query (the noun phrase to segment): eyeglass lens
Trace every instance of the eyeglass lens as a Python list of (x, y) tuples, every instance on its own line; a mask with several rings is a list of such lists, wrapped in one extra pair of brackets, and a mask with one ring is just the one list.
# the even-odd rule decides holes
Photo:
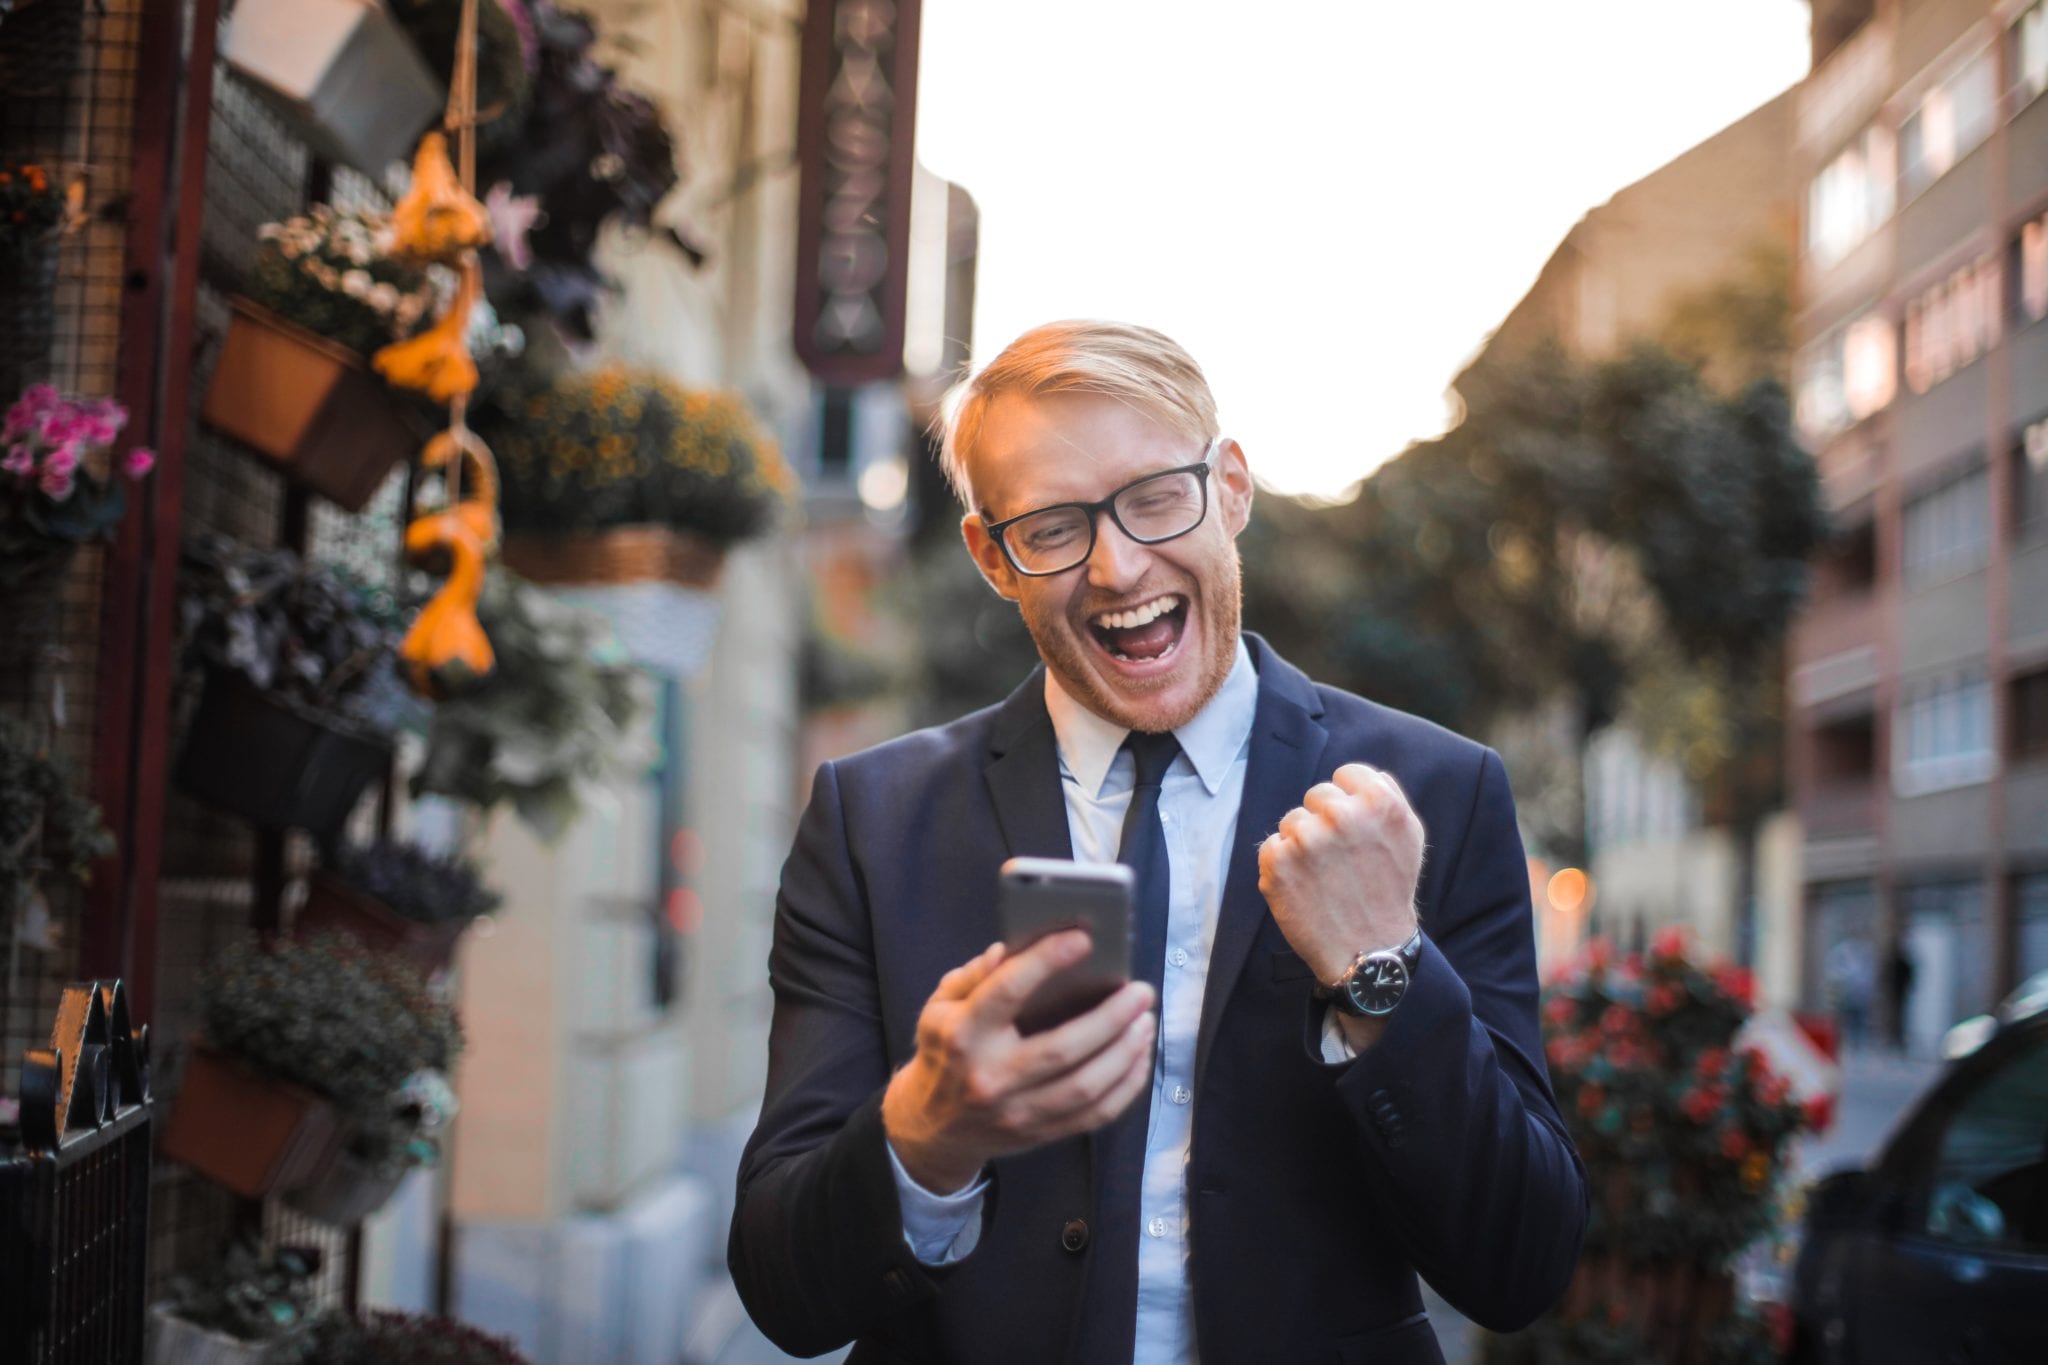
[[(1114, 519), (1132, 539), (1151, 544), (1185, 534), (1200, 522), (1205, 510), (1204, 488), (1197, 473), (1176, 471), (1140, 481), (1119, 493), (1112, 505)], [(1063, 505), (1024, 517), (1009, 527), (1004, 540), (1023, 571), (1036, 574), (1059, 572), (1083, 561), (1092, 550), (1094, 529), (1090, 512), (1082, 508)]]

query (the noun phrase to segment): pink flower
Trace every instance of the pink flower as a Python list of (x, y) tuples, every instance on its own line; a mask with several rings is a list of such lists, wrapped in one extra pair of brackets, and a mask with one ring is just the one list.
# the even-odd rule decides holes
[(61, 396), (55, 387), (46, 383), (38, 383), (29, 386), (22, 394), (20, 401), (31, 415), (40, 416), (62, 404)]
[(68, 478), (74, 474), (79, 464), (79, 455), (77, 445), (65, 444), (50, 452), (43, 462), (43, 476), (59, 475)]
[(7, 473), (25, 478), (33, 474), (35, 469), (34, 452), (28, 445), (16, 444), (10, 448), (4, 460), (0, 460), (0, 469)]
[(112, 433), (117, 434), (125, 427), (128, 416), (122, 404), (113, 399), (102, 399), (92, 404), (89, 410), (90, 416), (97, 422), (105, 425)]
[(67, 500), (73, 490), (73, 478), (70, 472), (57, 472), (46, 466), (38, 482), (42, 492), (54, 501), (61, 502)]
[(152, 449), (145, 447), (136, 447), (128, 452), (124, 465), (124, 472), (129, 479), (140, 479), (150, 472), (156, 461), (156, 454)]

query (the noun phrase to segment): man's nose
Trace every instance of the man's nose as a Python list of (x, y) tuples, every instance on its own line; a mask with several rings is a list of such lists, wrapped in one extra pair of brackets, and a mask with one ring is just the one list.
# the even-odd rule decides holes
[(1125, 534), (1106, 509), (1096, 514), (1096, 533), (1088, 561), (1088, 581), (1094, 587), (1117, 590), (1127, 587), (1140, 577), (1149, 563), (1150, 548), (1135, 541)]

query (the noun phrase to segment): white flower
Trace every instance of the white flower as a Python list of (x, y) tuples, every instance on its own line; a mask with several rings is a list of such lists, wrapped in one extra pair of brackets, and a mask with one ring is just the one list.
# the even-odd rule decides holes
[(372, 286), (368, 292), (367, 300), (379, 313), (390, 314), (399, 306), (400, 294), (394, 285), (380, 282)]
[(343, 292), (354, 298), (365, 299), (371, 290), (373, 282), (367, 272), (352, 268), (340, 276), (340, 287)]

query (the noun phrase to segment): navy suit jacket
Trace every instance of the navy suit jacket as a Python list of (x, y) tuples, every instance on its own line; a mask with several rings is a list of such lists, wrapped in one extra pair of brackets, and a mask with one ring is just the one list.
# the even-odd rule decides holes
[[(1260, 676), (1252, 748), (1203, 1002), (1188, 1180), (1190, 1271), (1198, 1352), (1206, 1365), (1251, 1361), (1441, 1362), (1419, 1295), (1417, 1272), (1471, 1319), (1502, 1331), (1526, 1324), (1561, 1295), (1575, 1263), (1588, 1207), (1584, 1173), (1555, 1106), (1541, 1054), (1528, 876), (1504, 769), (1492, 751), (1418, 719), (1311, 682), (1254, 636), (1246, 636)], [(948, 1268), (922, 1267), (907, 1248), (879, 1110), (888, 1077), (912, 1056), (917, 1016), (942, 974), (1000, 937), (995, 907), (998, 865), (1010, 855), (1072, 856), (1042, 669), (1003, 704), (820, 767), (783, 878), (769, 966), (775, 1001), (764, 1109), (742, 1158), (728, 1263), (755, 1322), (786, 1351), (811, 1356), (858, 1339), (853, 1361), (1129, 1362), (1130, 1339), (1084, 1339), (1080, 1307), (1091, 1255), (1135, 1245), (1135, 1228), (1076, 1230), (1095, 1221), (1091, 1134), (995, 1161), (978, 1249)], [(1421, 818), (1428, 845), (1417, 898), (1426, 942), (1410, 990), (1377, 1044), (1348, 1065), (1325, 1066), (1308, 968), (1286, 943), (1258, 890), (1257, 847), (1313, 784), (1354, 759), (1391, 772)]]

